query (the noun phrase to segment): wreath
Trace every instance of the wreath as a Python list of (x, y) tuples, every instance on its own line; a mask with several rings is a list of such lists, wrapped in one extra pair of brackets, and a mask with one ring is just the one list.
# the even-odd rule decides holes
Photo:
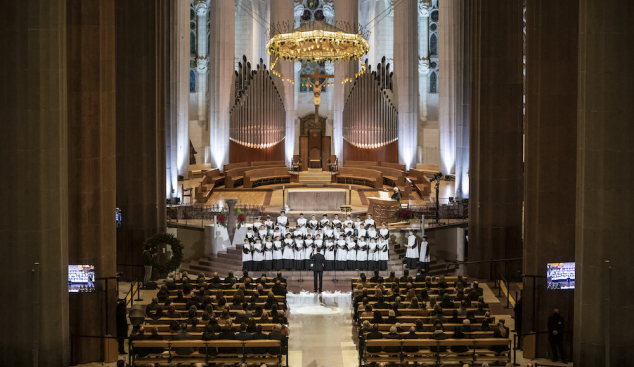
[(178, 238), (171, 234), (167, 233), (158, 233), (147, 239), (144, 243), (144, 249), (149, 251), (153, 255), (157, 255), (157, 249), (159, 244), (166, 244), (171, 246), (172, 256), (165, 264), (161, 264), (157, 261), (156, 256), (152, 256), (152, 266), (158, 273), (169, 273), (179, 268), (183, 258), (183, 246)]

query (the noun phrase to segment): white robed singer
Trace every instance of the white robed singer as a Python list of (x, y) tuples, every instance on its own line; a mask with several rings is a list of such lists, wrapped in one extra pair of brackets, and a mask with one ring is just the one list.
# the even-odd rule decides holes
[(427, 241), (427, 237), (423, 235), (423, 239), (421, 243), (420, 256), (419, 261), (421, 262), (422, 266), (422, 267), (425, 271), (425, 273), (429, 273), (430, 255), (430, 251), (429, 244)]
[(407, 267), (410, 269), (417, 269), (417, 264), (419, 257), (419, 250), (417, 241), (416, 237), (412, 231), (410, 231), (407, 240), (408, 241), (406, 247), (407, 247), (406, 256)]

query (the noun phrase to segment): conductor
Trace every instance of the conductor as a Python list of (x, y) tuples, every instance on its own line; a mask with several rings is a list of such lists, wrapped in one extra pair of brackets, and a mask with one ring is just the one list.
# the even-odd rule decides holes
[(322, 283), (323, 273), (325, 265), (325, 259), (324, 255), (319, 252), (315, 252), (311, 257), (313, 269), (314, 277), (314, 292), (317, 293), (317, 292), (322, 293)]

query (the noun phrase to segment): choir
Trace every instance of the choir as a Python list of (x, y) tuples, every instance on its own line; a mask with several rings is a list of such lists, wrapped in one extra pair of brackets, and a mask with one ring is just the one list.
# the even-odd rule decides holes
[(294, 228), (290, 228), (288, 218), (283, 210), (274, 223), (268, 215), (264, 224), (259, 217), (253, 224), (248, 226), (243, 245), (243, 269), (251, 271), (296, 270), (311, 270), (311, 256), (318, 252), (325, 256), (325, 270), (386, 270), (389, 257), (389, 230), (384, 222), (378, 231), (370, 213), (363, 222), (358, 215), (355, 223), (349, 214), (343, 223), (336, 213), (331, 221), (325, 213), (319, 222), (314, 214), (308, 221), (301, 212)]

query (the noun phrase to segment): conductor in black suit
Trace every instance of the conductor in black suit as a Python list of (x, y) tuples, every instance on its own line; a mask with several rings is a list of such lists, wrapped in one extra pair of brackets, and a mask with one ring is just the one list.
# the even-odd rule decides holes
[(323, 254), (318, 252), (310, 256), (311, 258), (313, 267), (314, 279), (314, 292), (316, 293), (317, 291), (322, 292), (322, 283), (323, 273), (325, 265), (325, 259)]

